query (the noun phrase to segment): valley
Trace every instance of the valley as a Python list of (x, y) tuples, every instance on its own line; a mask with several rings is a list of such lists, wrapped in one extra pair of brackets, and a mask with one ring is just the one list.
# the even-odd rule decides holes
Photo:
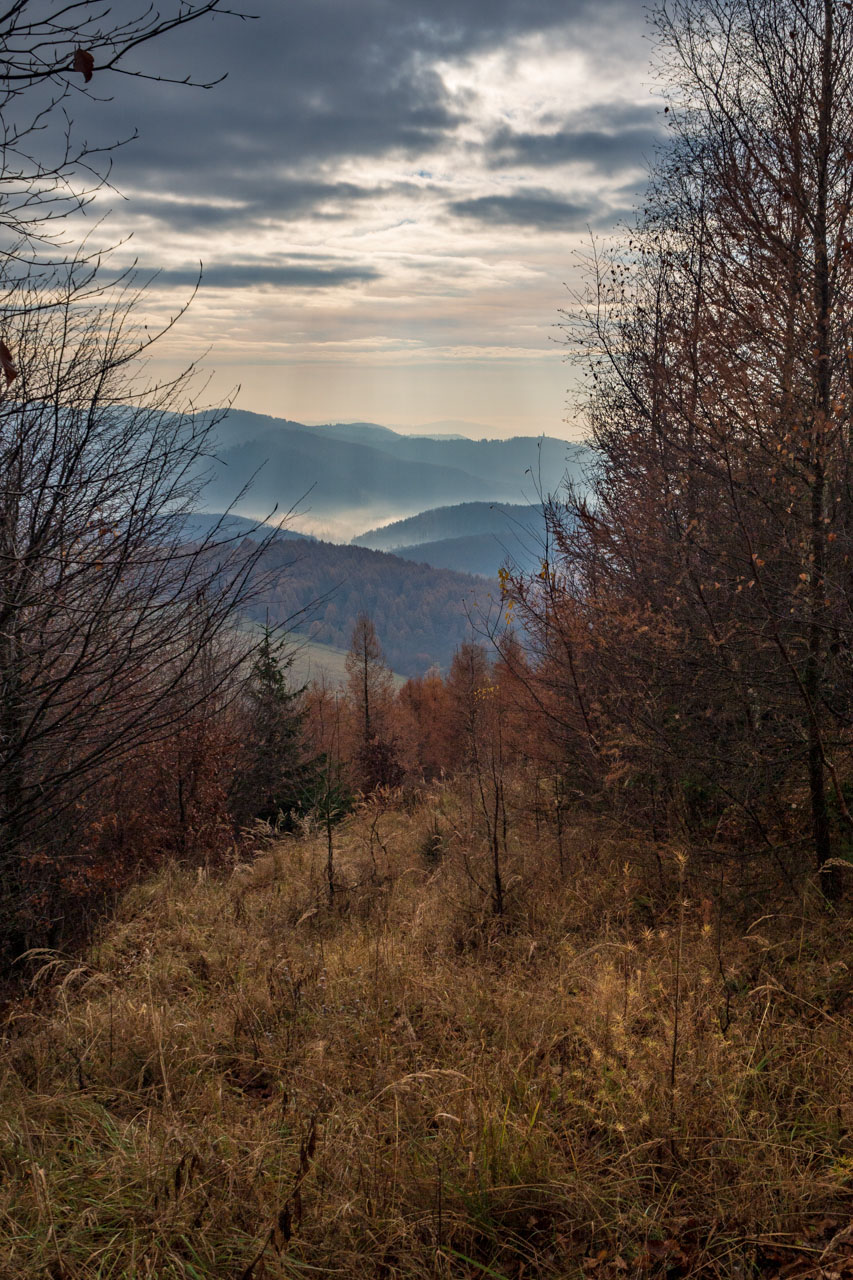
[(499, 599), (498, 570), (505, 562), (527, 574), (541, 563), (544, 532), (541, 496), (557, 491), (564, 482), (581, 483), (589, 452), (582, 446), (546, 436), (476, 441), (457, 436), (409, 436), (372, 423), (346, 423), (315, 427), (235, 409), (217, 425), (219, 441), (203, 496), (205, 511), (188, 518), (187, 531), (201, 539), (223, 521), (216, 538), (261, 540), (272, 526), (281, 526), (257, 570), (269, 578), (250, 616), (292, 630), (299, 644), (309, 640), (314, 649), (314, 669), (334, 674), (358, 613), (366, 610), (373, 619), (391, 667), (403, 676), (420, 675), (434, 665), (446, 670), (457, 646), (494, 617)]

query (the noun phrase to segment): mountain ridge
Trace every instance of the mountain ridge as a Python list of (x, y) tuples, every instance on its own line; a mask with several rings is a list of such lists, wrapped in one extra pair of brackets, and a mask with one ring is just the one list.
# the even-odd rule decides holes
[(413, 515), (425, 509), (473, 501), (523, 503), (527, 490), (553, 492), (566, 474), (579, 480), (589, 455), (585, 447), (547, 436), (474, 441), (469, 439), (405, 436), (379, 424), (343, 423), (312, 427), (286, 419), (232, 409), (217, 425), (218, 448), (208, 463), (202, 505), (208, 512), (230, 508), (237, 515), (265, 519), (274, 510), (287, 512), (294, 509), (302, 531), (321, 532), (324, 526), (334, 525), (344, 538), (396, 517)]
[(405, 559), (443, 569), (449, 569), (495, 578), (503, 563), (510, 562), (525, 573), (538, 568), (540, 563), (544, 513), (541, 505), (470, 502), (431, 509), (355, 536), (352, 544), (390, 552)]
[(390, 550), (419, 543), (511, 530), (515, 526), (529, 527), (534, 521), (542, 522), (543, 510), (541, 504), (519, 504), (471, 501), (457, 504), (449, 504), (427, 509), (416, 514), (367, 531), (351, 538), (352, 545), (367, 546), (375, 549)]

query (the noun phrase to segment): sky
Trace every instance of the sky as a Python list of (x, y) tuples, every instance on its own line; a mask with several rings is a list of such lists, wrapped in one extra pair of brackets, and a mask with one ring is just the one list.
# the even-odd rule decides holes
[(655, 95), (643, 5), (635, 0), (246, 0), (255, 19), (207, 18), (136, 54), (136, 67), (151, 75), (227, 79), (209, 90), (97, 74), (75, 108), (76, 127), (98, 143), (138, 131), (138, 137), (115, 153), (110, 182), (85, 215), (96, 235), (117, 243), (112, 266), (137, 262), (140, 280), (156, 273), (143, 302), (151, 324), (176, 310), (202, 281), (188, 310), (161, 348), (153, 368), (165, 373), (198, 358), (210, 374), (207, 398), (219, 402), (239, 383), (238, 407), (307, 422), (369, 420), (393, 426), (489, 435), (538, 434), (578, 437), (579, 425), (567, 416), (567, 391), (574, 376), (560, 341), (559, 314), (583, 282), (578, 256), (631, 217), (662, 130), (661, 104)]

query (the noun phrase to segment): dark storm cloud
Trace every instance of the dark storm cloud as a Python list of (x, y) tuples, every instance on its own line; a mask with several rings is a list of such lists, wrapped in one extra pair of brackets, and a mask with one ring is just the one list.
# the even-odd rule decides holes
[[(347, 217), (355, 203), (373, 199), (391, 192), (413, 194), (418, 190), (411, 184), (391, 184), (381, 187), (364, 187), (344, 182), (321, 183), (309, 180), (289, 179), (272, 180), (262, 175), (243, 175), (239, 172), (231, 175), (231, 180), (209, 201), (182, 199), (135, 194), (129, 204), (131, 215), (151, 218), (178, 231), (233, 228), (247, 230), (273, 218), (277, 221), (285, 221), (308, 214), (314, 217), (337, 219)], [(216, 202), (232, 193), (232, 204)], [(252, 200), (240, 199), (241, 192), (250, 191)]]
[(492, 195), (451, 202), (448, 207), (454, 215), (479, 220), (482, 224), (533, 227), (543, 230), (575, 231), (584, 228), (600, 213), (589, 204), (574, 203), (554, 193), (537, 189), (520, 189), (509, 195)]
[(134, 217), (140, 216), (153, 219), (176, 230), (197, 230), (227, 228), (251, 222), (252, 218), (247, 206), (241, 205), (224, 206), (201, 201), (153, 200), (143, 197), (134, 197), (130, 203), (130, 210)]
[(657, 111), (651, 107), (644, 111), (638, 108), (628, 111), (623, 107), (609, 108), (604, 106), (597, 112), (578, 115), (564, 122), (558, 129), (541, 132), (517, 132), (508, 127), (495, 131), (486, 144), (487, 162), (493, 167), (525, 166), (550, 167), (567, 163), (585, 163), (605, 174), (610, 174), (626, 168), (645, 165), (653, 156), (663, 137)]
[[(210, 288), (224, 288), (273, 286), (277, 288), (307, 289), (330, 288), (377, 279), (381, 273), (369, 266), (328, 266), (292, 264), (237, 263), (210, 266), (205, 268), (201, 277), (202, 282)], [(158, 285), (192, 287), (200, 281), (200, 271), (187, 268), (158, 271), (154, 277)], [(145, 275), (145, 268), (139, 268), (140, 274)]]
[[(609, 16), (616, 31), (621, 16), (637, 10), (634, 0), (476, 0), (314, 0), (305, 4), (284, 4), (279, 0), (262, 0), (249, 6), (259, 20), (205, 19), (175, 33), (172, 38), (135, 55), (141, 70), (158, 75), (207, 79), (227, 71), (227, 81), (208, 91), (95, 74), (91, 92), (112, 96), (112, 102), (81, 102), (78, 118), (89, 139), (126, 135), (138, 126), (139, 138), (116, 155), (116, 184), (191, 198), (197, 209), (173, 210), (176, 225), (208, 227), (229, 215), (208, 209), (204, 199), (246, 202), (254, 216), (289, 217), (294, 208), (323, 209), (341, 161), (401, 153), (415, 160), (439, 149), (464, 121), (473, 105), (451, 95), (434, 66), (438, 58), (463, 57), (499, 47), (514, 36), (570, 32), (574, 43), (583, 42), (593, 21)], [(500, 151), (535, 154), (538, 143), (509, 135), (493, 151), (495, 163), (503, 163)], [(274, 175), (304, 183), (300, 196), (293, 186), (289, 203)], [(574, 145), (595, 149), (593, 137)], [(552, 163), (540, 146), (540, 165)]]

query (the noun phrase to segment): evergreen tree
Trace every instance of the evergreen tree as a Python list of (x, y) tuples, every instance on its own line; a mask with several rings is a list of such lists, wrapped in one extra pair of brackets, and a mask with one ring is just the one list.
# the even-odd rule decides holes
[(271, 628), (266, 626), (254, 661), (246, 693), (246, 734), (244, 758), (235, 784), (234, 809), (237, 820), (244, 822), (257, 818), (285, 827), (293, 826), (293, 817), (315, 808), (321, 786), (319, 761), (310, 755), (304, 733), (305, 712), (302, 706), (302, 688), (294, 688), (290, 679), (294, 655), (285, 653), (286, 639), (276, 639)]

